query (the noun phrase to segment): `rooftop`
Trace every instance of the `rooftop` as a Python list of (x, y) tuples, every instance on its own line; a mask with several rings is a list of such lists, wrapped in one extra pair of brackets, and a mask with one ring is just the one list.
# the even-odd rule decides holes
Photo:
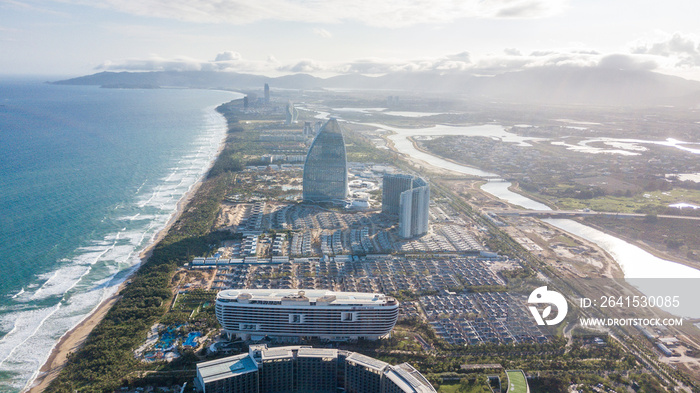
[(382, 372), (387, 365), (388, 367), (388, 363), (357, 353), (352, 353), (347, 359), (347, 361), (352, 361), (365, 367), (374, 369)]
[(316, 357), (333, 358), (337, 358), (338, 354), (338, 349), (316, 348), (300, 348), (297, 355), (299, 357)]
[(435, 392), (435, 390), (432, 386), (423, 375), (418, 372), (414, 367), (407, 363), (405, 363), (395, 366), (391, 366), (392, 370), (396, 373), (417, 392)]
[(317, 303), (322, 303), (322, 305), (337, 306), (349, 305), (370, 306), (378, 306), (391, 305), (396, 302), (394, 298), (378, 293), (344, 292), (337, 292), (325, 290), (272, 289), (242, 289), (238, 290), (225, 290), (218, 293), (217, 299), (232, 301), (243, 300), (250, 303), (267, 302), (263, 304), (281, 304), (282, 301), (296, 301), (301, 300), (310, 302), (312, 306)]
[(208, 383), (233, 376), (257, 371), (257, 367), (251, 358), (247, 354), (243, 354), (226, 358), (200, 363), (197, 366), (198, 373), (201, 375), (204, 383)]
[(283, 359), (293, 359), (293, 355), (292, 350), (287, 347), (277, 348), (266, 349), (262, 351), (262, 360)]

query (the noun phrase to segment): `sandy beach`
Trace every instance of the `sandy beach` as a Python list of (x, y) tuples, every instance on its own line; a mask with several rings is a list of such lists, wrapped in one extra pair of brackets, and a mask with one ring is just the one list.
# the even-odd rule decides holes
[(82, 344), (95, 326), (101, 322), (107, 312), (116, 301), (118, 297), (118, 293), (121, 289), (121, 285), (117, 293), (102, 303), (85, 319), (75, 327), (62, 336), (51, 352), (50, 356), (40, 370), (38, 375), (27, 392), (32, 393), (38, 393), (44, 391), (48, 386), (56, 377), (63, 367), (69, 354), (76, 351)]
[[(77, 325), (63, 335), (52, 349), (50, 354), (34, 380), (23, 390), (28, 393), (38, 393), (44, 391), (60, 372), (66, 363), (68, 355), (76, 351), (82, 344), (95, 327), (100, 323), (112, 306), (119, 298), (119, 294), (126, 284), (122, 283), (114, 295), (100, 303), (90, 314)], [(177, 220), (197, 192), (206, 177), (207, 172), (193, 185), (178, 203), (176, 211), (162, 230), (158, 232), (152, 243), (141, 252), (139, 266), (145, 262), (150, 257), (155, 246), (165, 237), (172, 226)], [(218, 149), (216, 157), (220, 154), (225, 145), (225, 136)], [(125, 281), (130, 280), (131, 275)]]

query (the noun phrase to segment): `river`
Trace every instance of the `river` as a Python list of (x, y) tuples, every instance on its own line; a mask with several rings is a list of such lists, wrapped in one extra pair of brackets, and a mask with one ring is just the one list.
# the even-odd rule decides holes
[[(595, 244), (612, 256), (622, 269), (626, 280), (647, 295), (654, 296), (671, 291), (688, 300), (681, 308), (669, 310), (678, 316), (700, 317), (700, 307), (689, 304), (696, 297), (700, 270), (657, 257), (634, 245), (601, 231), (568, 219), (549, 219), (544, 221), (565, 231), (585, 239)], [(501, 125), (486, 125), (466, 127), (457, 127), (439, 126), (423, 129), (405, 129), (377, 124), (370, 124), (379, 128), (396, 132), (388, 137), (399, 152), (418, 159), (436, 167), (474, 176), (484, 177), (489, 181), (481, 187), (482, 190), (503, 200), (526, 209), (541, 210), (551, 210), (547, 206), (508, 189), (512, 184), (499, 179), (499, 175), (450, 161), (417, 149), (409, 138), (419, 136), (431, 136), (454, 135), (495, 137), (506, 143), (517, 143), (522, 146), (528, 146), (527, 141), (535, 138), (520, 137), (505, 131)]]

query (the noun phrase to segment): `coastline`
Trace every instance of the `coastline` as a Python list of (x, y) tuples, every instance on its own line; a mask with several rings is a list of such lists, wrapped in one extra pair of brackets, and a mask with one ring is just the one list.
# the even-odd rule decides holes
[[(202, 175), (183, 195), (178, 202), (175, 210), (164, 227), (158, 232), (151, 243), (139, 253), (139, 263), (131, 268), (131, 272), (118, 287), (115, 293), (101, 302), (75, 326), (62, 335), (53, 347), (48, 357), (40, 368), (35, 378), (27, 383), (21, 391), (27, 393), (39, 393), (45, 390), (58, 375), (65, 365), (69, 355), (79, 349), (91, 332), (102, 320), (119, 298), (121, 292), (131, 278), (150, 257), (154, 249), (168, 233), (174, 224), (178, 220), (205, 180), (210, 169), (225, 147), (228, 131), (228, 126), (220, 142), (215, 155)], [(219, 115), (223, 116), (217, 111)]]

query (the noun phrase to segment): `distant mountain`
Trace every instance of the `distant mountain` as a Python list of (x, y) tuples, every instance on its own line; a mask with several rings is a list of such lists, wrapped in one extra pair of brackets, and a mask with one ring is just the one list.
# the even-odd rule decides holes
[(509, 72), (494, 76), (477, 76), (464, 72), (439, 73), (433, 72), (401, 72), (375, 77), (356, 74), (342, 75), (324, 79), (305, 74), (297, 74), (271, 78), (257, 75), (223, 72), (192, 71), (180, 72), (173, 71), (151, 72), (107, 72), (56, 82), (60, 84), (85, 85), (99, 85), (107, 87), (134, 87), (145, 86), (243, 89), (260, 88), (267, 82), (274, 88), (304, 89), (327, 88), (343, 88), (424, 92), (445, 92), (475, 99), (548, 104), (569, 104), (631, 106), (664, 105), (684, 105), (697, 106), (700, 102), (700, 82), (692, 81), (648, 71), (636, 71), (594, 67), (539, 67), (517, 72)]
[(148, 85), (166, 87), (222, 88), (242, 88), (259, 87), (266, 83), (270, 82), (273, 78), (256, 75), (224, 72), (196, 71), (163, 71), (159, 72), (106, 72), (55, 82), (57, 84), (80, 85), (93, 85), (108, 86), (112, 85), (133, 86)]
[[(532, 102), (601, 105), (652, 105), (675, 104), (682, 102), (686, 98), (700, 91), (700, 82), (692, 81), (648, 71), (636, 71), (588, 67), (543, 67), (529, 69), (524, 71), (500, 74), (475, 89), (479, 94), (504, 100), (517, 101), (526, 100)], [(687, 102), (688, 105), (696, 105), (700, 101)]]

